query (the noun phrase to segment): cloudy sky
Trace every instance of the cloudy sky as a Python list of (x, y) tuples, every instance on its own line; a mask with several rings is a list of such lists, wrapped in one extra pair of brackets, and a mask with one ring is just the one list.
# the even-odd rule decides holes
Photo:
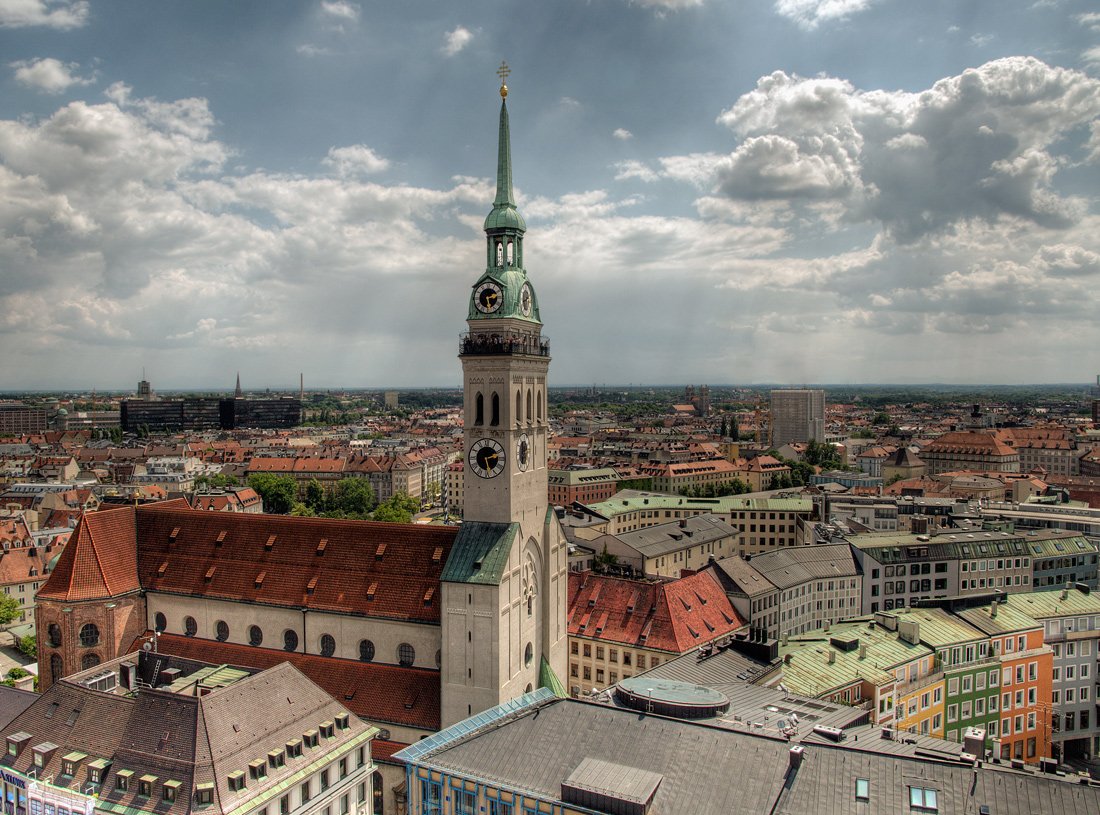
[(231, 387), (238, 369), (246, 389), (288, 385), (366, 387), (460, 384), (457, 348), (470, 288), (484, 260), (481, 224), (492, 199), (498, 107), (496, 67), (507, 59), (517, 197), (528, 224), (526, 258), (553, 350), (552, 383), (968, 383), (1087, 382), (1100, 367), (1100, 10), (1087, 0), (589, 0), (366, 3), (349, 0), (197, 2), (102, 0), (0, 0), (0, 339), (4, 388), (133, 388), (144, 367), (156, 388)]

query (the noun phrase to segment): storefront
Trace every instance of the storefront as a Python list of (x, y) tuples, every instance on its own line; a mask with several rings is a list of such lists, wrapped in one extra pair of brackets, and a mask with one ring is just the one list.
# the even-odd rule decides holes
[(95, 797), (78, 792), (8, 770), (2, 770), (0, 774), (2, 782), (4, 809), (5, 815), (93, 815), (95, 808)]

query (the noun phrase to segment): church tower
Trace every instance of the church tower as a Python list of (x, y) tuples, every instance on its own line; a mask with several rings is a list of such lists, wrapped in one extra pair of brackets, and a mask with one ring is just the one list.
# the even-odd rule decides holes
[(526, 224), (516, 207), (513, 189), (507, 94), (507, 66), (502, 64), (496, 196), (485, 222), (486, 268), (471, 288), (467, 317), (468, 332), (459, 341), (464, 383), (464, 521), (443, 575), (443, 610), (442, 721), (443, 727), (544, 684), (556, 685), (566, 666), (566, 618), (567, 548), (558, 520), (548, 504), (546, 378), (550, 360), (548, 341), (544, 339), (537, 297), (524, 266), (523, 244)]

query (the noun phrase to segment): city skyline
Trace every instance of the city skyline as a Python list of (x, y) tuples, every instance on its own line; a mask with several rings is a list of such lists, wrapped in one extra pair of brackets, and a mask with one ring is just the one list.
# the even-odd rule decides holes
[(1100, 152), (1100, 17), (1083, 2), (905, 4), (883, 0), (783, 0), (735, 8), (710, 0), (609, 0), (596, 4), (472, 3), (453, 8), (418, 2), (377, 9), (341, 0), (280, 7), (0, 0), (0, 39), (6, 55), (0, 110), (0, 296), (7, 390), (131, 390), (143, 366), (159, 390), (205, 388), (233, 369), (260, 388), (309, 379), (329, 388), (451, 387), (462, 379), (456, 357), (469, 287), (483, 265), (481, 223), (492, 201), (497, 65), (509, 61), (518, 205), (529, 222), (526, 261), (539, 293), (555, 360), (553, 385), (608, 381), (608, 361), (623, 382), (966, 384), (1087, 382), (1091, 378), (1100, 236), (1095, 198)]

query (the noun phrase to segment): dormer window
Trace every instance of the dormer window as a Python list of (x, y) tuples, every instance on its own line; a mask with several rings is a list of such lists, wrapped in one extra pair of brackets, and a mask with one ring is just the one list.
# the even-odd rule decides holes
[(294, 739), (286, 742), (286, 755), (291, 758), (296, 758), (302, 755), (302, 739)]
[(334, 734), (334, 723), (331, 721), (322, 722), (319, 727), (321, 735), (325, 738), (332, 738)]
[(88, 755), (84, 753), (75, 751), (65, 755), (62, 759), (62, 774), (66, 776), (75, 776), (80, 764)]
[(342, 730), (347, 730), (350, 726), (350, 718), (348, 713), (342, 713), (335, 716), (336, 726)]
[(7, 755), (14, 758), (19, 756), (22, 749), (31, 738), (31, 734), (21, 731), (7, 736)]
[(32, 748), (34, 753), (33, 764), (35, 768), (40, 769), (44, 768), (49, 762), (54, 752), (58, 749), (58, 745), (51, 742), (44, 742), (36, 745)]
[(319, 740), (318, 730), (312, 729), (303, 734), (303, 742), (307, 748), (314, 748), (318, 746)]
[(265, 778), (267, 774), (267, 760), (263, 758), (252, 761), (249, 764), (249, 777), (254, 780), (260, 780)]

